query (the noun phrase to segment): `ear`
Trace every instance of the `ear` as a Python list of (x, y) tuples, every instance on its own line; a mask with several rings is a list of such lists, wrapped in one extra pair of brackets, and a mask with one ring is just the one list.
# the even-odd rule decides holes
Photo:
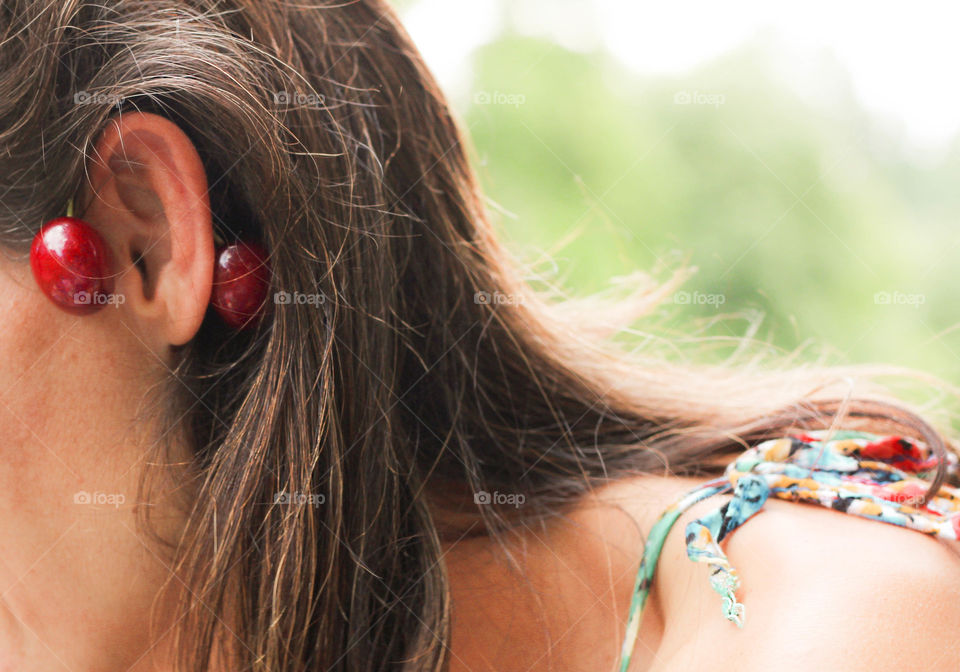
[(96, 143), (88, 167), (89, 187), (80, 198), (78, 214), (95, 226), (107, 242), (116, 265), (115, 295), (123, 298), (123, 318), (135, 323), (137, 335), (157, 353), (190, 341), (201, 327), (211, 296), (214, 261), (214, 245), (207, 179), (202, 162), (189, 137), (175, 123), (154, 114), (135, 112), (112, 118)]

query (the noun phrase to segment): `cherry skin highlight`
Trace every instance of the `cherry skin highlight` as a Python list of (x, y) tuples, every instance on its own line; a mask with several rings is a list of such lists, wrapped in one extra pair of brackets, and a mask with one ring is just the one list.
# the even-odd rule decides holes
[(240, 242), (231, 245), (218, 248), (214, 270), (213, 289), (211, 305), (227, 325), (235, 329), (249, 328), (255, 325), (266, 310), (266, 302), (270, 281), (270, 272), (268, 267), (266, 250), (260, 244), (248, 242)]
[(67, 312), (77, 315), (86, 315), (95, 312), (107, 304), (111, 291), (111, 283), (107, 247), (100, 235), (85, 221), (73, 217), (61, 217), (46, 223), (35, 236), (31, 247), (30, 262), (34, 277), (42, 292), (56, 305)]

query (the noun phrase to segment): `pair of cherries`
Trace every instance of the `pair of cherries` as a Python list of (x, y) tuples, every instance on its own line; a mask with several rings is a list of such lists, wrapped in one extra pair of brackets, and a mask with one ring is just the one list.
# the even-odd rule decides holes
[[(30, 260), (33, 275), (43, 293), (59, 308), (76, 315), (89, 315), (111, 302), (113, 273), (107, 246), (95, 229), (83, 220), (72, 216), (72, 206), (67, 215), (45, 223), (32, 242)], [(225, 323), (236, 330), (253, 327), (266, 311), (270, 274), (265, 249), (258, 243), (242, 241), (217, 247), (211, 305)]]

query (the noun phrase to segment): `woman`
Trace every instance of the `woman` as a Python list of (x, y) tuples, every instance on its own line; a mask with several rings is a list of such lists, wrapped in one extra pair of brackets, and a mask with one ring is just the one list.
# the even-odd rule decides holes
[[(862, 389), (871, 371), (699, 369), (623, 352), (599, 338), (597, 325), (529, 292), (492, 233), (456, 121), (392, 10), (379, 0), (342, 3), (269, 0), (7, 0), (0, 8), (0, 167), (3, 244), (0, 419), (5, 436), (0, 488), (3, 527), (0, 668), (14, 670), (602, 670), (771, 669), (831, 668), (944, 669), (958, 662), (954, 633), (960, 622), (960, 569), (948, 545), (907, 530), (773, 499), (724, 548), (745, 581), (736, 598), (750, 610), (741, 630), (722, 619), (703, 566), (686, 560), (682, 532), (666, 535), (655, 582), (635, 585), (647, 535), (664, 509), (755, 444), (798, 429), (850, 428), (902, 434), (939, 450), (945, 440), (909, 410), (847, 394), (851, 375)], [(55, 287), (66, 267), (40, 226), (66, 214), (71, 200), (83, 223), (59, 230), (73, 242), (102, 240), (104, 275), (76, 275), (104, 282), (99, 311), (64, 304)], [(233, 325), (222, 287), (250, 281), (268, 302)], [(223, 244), (265, 250), (228, 281), (214, 281), (214, 262)], [(694, 523), (734, 495), (722, 492), (685, 510), (679, 524)], [(946, 461), (940, 461), (934, 485), (944, 485)], [(644, 608), (630, 610), (644, 590), (651, 596)]]

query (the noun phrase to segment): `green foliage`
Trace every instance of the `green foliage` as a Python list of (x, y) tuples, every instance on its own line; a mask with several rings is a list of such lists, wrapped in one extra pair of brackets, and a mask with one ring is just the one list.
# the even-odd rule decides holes
[[(509, 243), (524, 259), (536, 259), (548, 250), (559, 266), (561, 282), (579, 295), (607, 287), (611, 277), (686, 259), (700, 270), (683, 288), (691, 302), (676, 309), (684, 319), (760, 310), (775, 344), (788, 349), (810, 339), (835, 348), (841, 361), (879, 361), (923, 367), (948, 378), (960, 369), (960, 337), (948, 330), (956, 321), (958, 302), (952, 296), (960, 196), (954, 187), (960, 177), (960, 154), (956, 147), (937, 165), (921, 165), (892, 130), (882, 127), (860, 108), (841, 69), (827, 60), (818, 73), (831, 95), (804, 99), (776, 68), (770, 44), (754, 43), (684, 77), (641, 77), (625, 70), (604, 52), (574, 53), (549, 42), (507, 35), (477, 52), (473, 103), (463, 111), (476, 149), (476, 158), (487, 193), (507, 214), (500, 221)], [(722, 322), (718, 333), (731, 335), (744, 329)], [(560, 251), (551, 246), (574, 235)]]

